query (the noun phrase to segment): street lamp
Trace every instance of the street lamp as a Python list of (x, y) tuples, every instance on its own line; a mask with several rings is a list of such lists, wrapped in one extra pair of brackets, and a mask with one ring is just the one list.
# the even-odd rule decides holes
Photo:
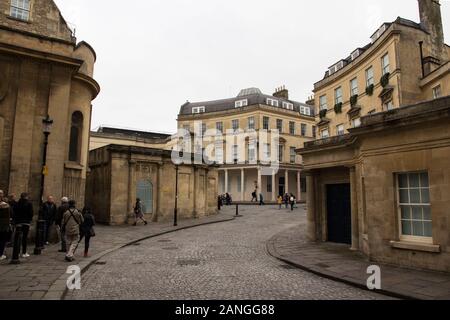
[(44, 202), (43, 198), (44, 194), (44, 188), (45, 178), (48, 173), (47, 162), (48, 136), (50, 135), (53, 123), (53, 120), (47, 115), (45, 119), (42, 120), (42, 129), (44, 136), (44, 144), (42, 166), (41, 179), (40, 194), (39, 198), (40, 206), (36, 228), (35, 246), (34, 253), (36, 255), (40, 255), (44, 246), (44, 237), (46, 225), (45, 226), (46, 222), (43, 218), (43, 206)]
[(177, 223), (178, 216), (177, 218), (178, 204), (178, 177), (179, 167), (180, 166), (176, 165), (176, 178), (175, 195), (175, 199), (174, 216), (174, 226), (175, 226), (179, 225)]

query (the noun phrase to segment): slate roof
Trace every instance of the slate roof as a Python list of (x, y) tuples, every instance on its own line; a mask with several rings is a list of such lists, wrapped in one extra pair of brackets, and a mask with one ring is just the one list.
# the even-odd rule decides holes
[(135, 130), (110, 127), (100, 127), (97, 131), (97, 133), (101, 133), (105, 134), (122, 136), (129, 137), (137, 137), (147, 139), (166, 139), (170, 137), (171, 137), (171, 135), (162, 133), (150, 132)]

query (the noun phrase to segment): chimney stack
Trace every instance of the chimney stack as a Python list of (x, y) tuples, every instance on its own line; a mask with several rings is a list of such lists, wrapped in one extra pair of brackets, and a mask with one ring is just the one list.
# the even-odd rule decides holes
[(273, 92), (273, 96), (275, 97), (284, 99), (289, 100), (289, 92), (285, 87), (284, 85), (276, 89), (274, 94)]
[(426, 31), (430, 33), (431, 49), (430, 53), (432, 57), (439, 59), (441, 64), (448, 60), (447, 49), (445, 45), (442, 19), (441, 10), (441, 6), (439, 0), (418, 0), (419, 4), (420, 20), (421, 25)]

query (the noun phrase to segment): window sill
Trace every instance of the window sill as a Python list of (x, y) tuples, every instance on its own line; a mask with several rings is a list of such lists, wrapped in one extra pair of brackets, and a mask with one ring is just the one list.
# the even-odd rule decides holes
[(423, 243), (416, 242), (396, 241), (391, 241), (390, 243), (391, 247), (398, 249), (415, 251), (419, 251), (435, 253), (440, 253), (441, 251), (441, 247), (440, 245), (436, 245)]
[(27, 23), (25, 24), (30, 24), (33, 22), (31, 22), (29, 18), (29, 20), (25, 20), (14, 17), (10, 15), (7, 15), (6, 17), (11, 20), (13, 20), (18, 22)]
[(73, 162), (67, 161), (69, 162), (65, 162), (65, 168), (68, 169), (79, 170), (83, 170), (84, 168), (85, 167), (80, 164), (75, 162)]

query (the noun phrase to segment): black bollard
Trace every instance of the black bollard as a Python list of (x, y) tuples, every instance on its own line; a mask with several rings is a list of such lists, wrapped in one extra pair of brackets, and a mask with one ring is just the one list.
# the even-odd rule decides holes
[(41, 254), (43, 249), (44, 249), (44, 241), (45, 233), (46, 221), (44, 220), (38, 220), (36, 224), (36, 235), (35, 244), (34, 255), (39, 255)]
[(22, 236), (22, 225), (18, 224), (20, 225), (16, 225), (15, 230), (14, 237), (13, 250), (13, 254), (12, 259), (10, 263), (13, 264), (20, 264), (20, 260), (19, 257), (21, 248)]
[(239, 206), (240, 205), (236, 204), (236, 216), (239, 216)]

